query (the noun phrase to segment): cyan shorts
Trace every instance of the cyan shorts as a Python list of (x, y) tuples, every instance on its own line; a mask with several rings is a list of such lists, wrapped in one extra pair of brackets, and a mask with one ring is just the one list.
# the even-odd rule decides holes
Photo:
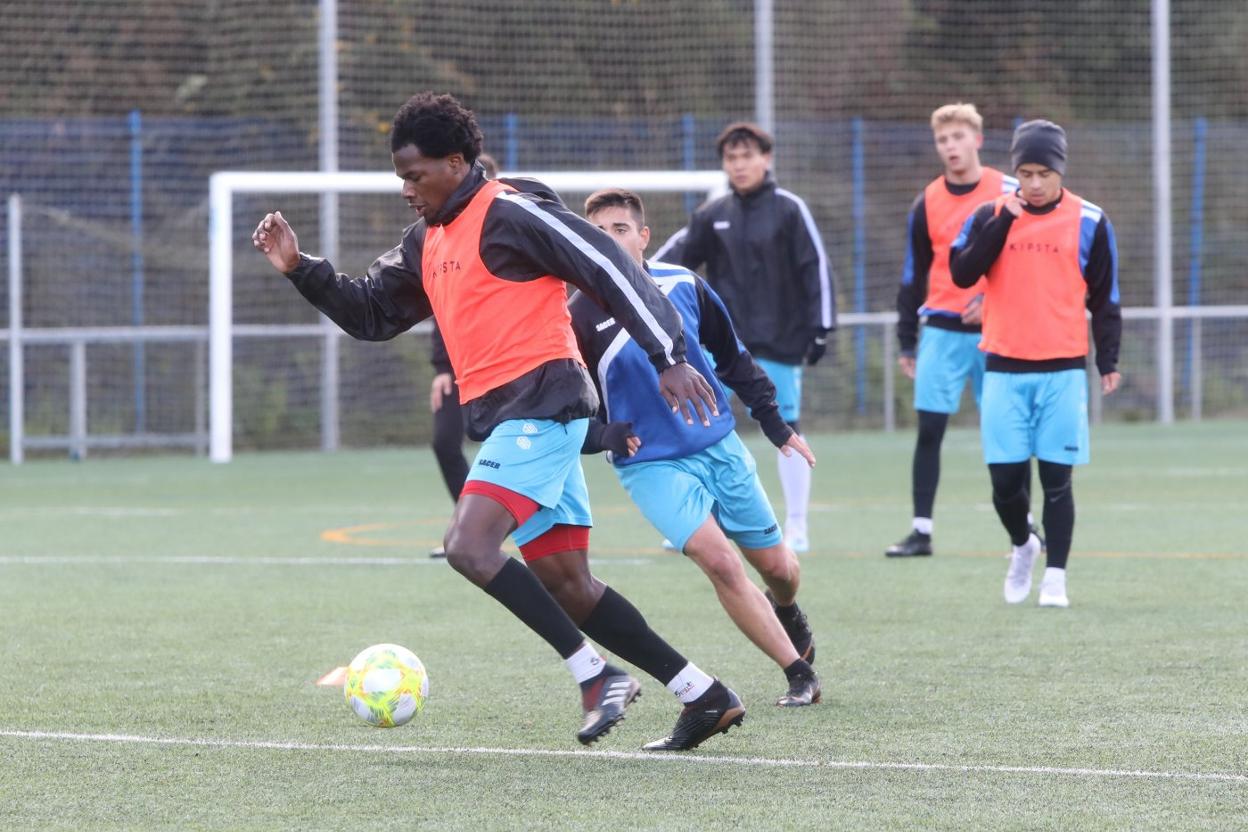
[(977, 405), (981, 402), (986, 356), (978, 347), (981, 337), (979, 333), (959, 332), (925, 325), (922, 330), (917, 353), (914, 403), (915, 409), (953, 415), (958, 411), (964, 387), (969, 377)]
[(708, 517), (713, 515), (726, 536), (745, 548), (760, 549), (780, 544), (782, 536), (778, 522), (759, 480), (754, 459), (734, 430), (712, 446), (683, 458), (643, 462), (616, 468), (617, 475), (632, 499), (652, 525), (680, 550)]
[(518, 419), (501, 422), (482, 444), (472, 465), (467, 479), (488, 482), (525, 496), (539, 504), (540, 510), (514, 531), (512, 537), (517, 547), (526, 544), (558, 525), (592, 526), (588, 492), (579, 455), (588, 429), (589, 419), (579, 419), (565, 424), (551, 420)]
[(1086, 464), (1090, 458), (1090, 440), (1087, 403), (1088, 399), (1087, 373), (1083, 368), (1062, 371), (1031, 373), (986, 372), (981, 409), (981, 432), (985, 461), (990, 464), (1027, 461), (1032, 456), (1044, 461), (1070, 465)]

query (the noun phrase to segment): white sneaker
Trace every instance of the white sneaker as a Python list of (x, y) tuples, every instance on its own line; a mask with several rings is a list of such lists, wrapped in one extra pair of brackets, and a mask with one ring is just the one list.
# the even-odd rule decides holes
[(1038, 605), (1044, 607), (1066, 608), (1070, 606), (1066, 588), (1066, 569), (1046, 568), (1039, 592)]
[(664, 538), (661, 543), (661, 547), (665, 550), (672, 551), (676, 551), (676, 546), (670, 539)]
[(1032, 534), (1024, 545), (1014, 547), (1010, 557), (1010, 565), (1004, 583), (1004, 600), (1010, 604), (1017, 604), (1026, 600), (1030, 593), (1032, 582), (1032, 569), (1035, 557), (1040, 551), (1040, 543), (1038, 537)]
[(798, 523), (794, 520), (790, 520), (785, 526), (784, 537), (785, 544), (796, 554), (803, 555), (810, 551), (810, 538), (806, 537), (806, 522)]

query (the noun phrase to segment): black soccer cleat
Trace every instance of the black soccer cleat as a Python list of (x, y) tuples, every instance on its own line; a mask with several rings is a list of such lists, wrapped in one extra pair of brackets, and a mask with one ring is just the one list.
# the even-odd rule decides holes
[(767, 590), (765, 594), (773, 609), (800, 658), (808, 663), (813, 664), (815, 659), (815, 645), (812, 632), (805, 615), (795, 603), (786, 608), (779, 607), (771, 591)]
[(640, 686), (636, 679), (618, 668), (608, 665), (583, 691), (583, 707), (585, 711), (585, 721), (576, 738), (583, 744), (589, 745), (606, 735), (614, 725), (623, 720), (627, 706), (640, 696)]
[(887, 557), (894, 558), (924, 556), (931, 556), (933, 552), (931, 535), (912, 530), (906, 538), (888, 547), (885, 553)]
[(791, 679), (788, 692), (777, 700), (776, 705), (783, 707), (801, 707), (819, 703), (821, 699), (821, 684), (817, 675), (812, 670), (810, 673), (797, 675)]
[(650, 751), (681, 751), (693, 749), (714, 735), (727, 732), (730, 727), (742, 725), (746, 711), (739, 697), (717, 679), (701, 697), (683, 708), (670, 735), (662, 739), (645, 744), (642, 749)]

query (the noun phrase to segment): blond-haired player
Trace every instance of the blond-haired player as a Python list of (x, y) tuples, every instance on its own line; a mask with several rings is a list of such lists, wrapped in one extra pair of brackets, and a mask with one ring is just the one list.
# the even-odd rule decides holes
[[(944, 169), (915, 199), (908, 218), (908, 245), (897, 302), (901, 370), (914, 381), (918, 432), (912, 467), (913, 520), (911, 534), (885, 550), (889, 558), (932, 555), (933, 508), (939, 477), (941, 444), (950, 414), (957, 413), (965, 384), (969, 379), (978, 405), (986, 360), (979, 348), (982, 294), (979, 285), (961, 289), (951, 281), (948, 250), (969, 215), (980, 205), (1016, 188), (1017, 180), (980, 163), (979, 152), (983, 144), (982, 119), (974, 104), (959, 102), (938, 107), (930, 116), (934, 145)], [(919, 338), (919, 320), (925, 322)]]

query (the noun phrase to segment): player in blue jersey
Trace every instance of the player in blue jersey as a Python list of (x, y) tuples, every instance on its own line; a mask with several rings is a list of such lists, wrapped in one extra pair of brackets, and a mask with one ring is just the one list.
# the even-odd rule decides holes
[[(820, 683), (810, 664), (814, 657), (814, 638), (796, 602), (800, 571), (796, 555), (784, 541), (774, 513), (758, 479), (755, 461), (735, 432), (735, 421), (720, 380), (738, 395), (769, 438), (786, 456), (794, 455), (813, 467), (816, 459), (803, 439), (786, 423), (777, 403), (775, 386), (738, 340), (726, 307), (705, 281), (684, 267), (643, 260), (649, 234), (640, 197), (625, 190), (602, 190), (590, 196), (584, 209), (588, 219), (611, 236), (643, 266), (680, 313), (687, 344), (701, 344), (710, 354), (691, 349), (689, 359), (713, 385), (719, 408), (709, 427), (686, 425), (654, 391), (652, 381), (643, 376), (645, 353), (606, 311), (582, 294), (570, 301), (574, 333), (603, 401), (600, 417), (613, 426), (627, 422), (636, 436), (627, 453), (610, 455), (622, 484), (649, 521), (706, 572), (726, 612), (748, 638), (784, 670), (789, 691), (776, 702), (783, 706), (806, 706), (820, 700)], [(736, 543), (769, 588), (766, 596), (748, 577), (732, 542)]]

